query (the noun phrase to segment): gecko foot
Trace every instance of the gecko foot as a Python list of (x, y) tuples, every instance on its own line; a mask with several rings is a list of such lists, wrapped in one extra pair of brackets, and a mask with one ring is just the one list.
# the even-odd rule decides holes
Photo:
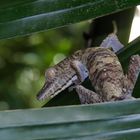
[(140, 56), (138, 55), (135, 55), (131, 56), (128, 72), (128, 80), (130, 80), (130, 81), (133, 85), (134, 86), (138, 77), (140, 70)]
[(126, 80), (125, 81), (127, 82), (124, 82), (125, 88), (126, 86), (128, 96), (131, 97), (132, 95), (133, 90), (139, 74), (140, 70), (140, 56), (138, 55), (133, 55), (132, 57), (131, 55), (130, 63), (128, 68), (128, 72), (126, 76)]
[(131, 56), (131, 58), (130, 63), (134, 63), (139, 69), (140, 65), (140, 56), (138, 54), (136, 55)]
[(99, 94), (96, 93), (86, 88), (81, 85), (77, 85), (75, 88), (77, 93), (78, 93), (81, 104), (90, 104), (102, 102), (102, 99)]

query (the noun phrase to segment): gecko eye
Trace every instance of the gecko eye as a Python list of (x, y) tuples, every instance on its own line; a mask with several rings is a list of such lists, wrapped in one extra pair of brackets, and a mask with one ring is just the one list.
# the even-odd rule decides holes
[(55, 77), (56, 73), (55, 69), (53, 68), (48, 68), (45, 73), (45, 78), (48, 79), (53, 79)]

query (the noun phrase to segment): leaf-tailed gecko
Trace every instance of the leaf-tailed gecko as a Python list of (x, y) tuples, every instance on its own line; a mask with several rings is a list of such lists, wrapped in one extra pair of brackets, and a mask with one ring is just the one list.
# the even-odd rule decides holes
[[(79, 50), (69, 57), (65, 59), (56, 65), (46, 70), (45, 77), (46, 80), (44, 85), (38, 94), (37, 97), (38, 100), (42, 100), (46, 98), (49, 99), (53, 98), (55, 96), (62, 91), (73, 84), (75, 84), (75, 88), (79, 96), (79, 98), (82, 104), (98, 103), (100, 102), (120, 100), (132, 98), (132, 92), (136, 82), (140, 69), (140, 56), (138, 55), (133, 55), (130, 60), (130, 63), (128, 69), (128, 73), (124, 75), (122, 67), (115, 53), (113, 53), (119, 50), (119, 49), (123, 47), (123, 46), (119, 41), (116, 35), (115, 34), (111, 34), (101, 43), (100, 47), (86, 48), (88, 49), (83, 50)], [(96, 93), (82, 86), (81, 84), (88, 76), (90, 80), (95, 89)], [(108, 48), (112, 47), (114, 51), (114, 52)]]

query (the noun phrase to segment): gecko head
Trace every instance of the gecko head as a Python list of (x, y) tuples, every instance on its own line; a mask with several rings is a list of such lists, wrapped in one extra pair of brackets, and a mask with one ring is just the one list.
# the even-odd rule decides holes
[(56, 95), (52, 94), (56, 92), (55, 91), (54, 85), (57, 81), (56, 76), (56, 69), (54, 68), (50, 68), (46, 70), (45, 75), (45, 82), (43, 86), (37, 95), (37, 99), (40, 100), (42, 100), (46, 98), (51, 98)]
[(49, 100), (51, 99), (63, 90), (65, 89), (73, 83), (71, 82), (66, 82), (66, 79), (64, 79), (66, 73), (62, 73), (61, 71), (61, 73), (58, 71), (53, 67), (48, 69), (47, 70), (45, 73), (45, 79), (46, 79), (44, 84), (43, 86), (37, 95), (37, 99), (40, 100), (48, 99)]

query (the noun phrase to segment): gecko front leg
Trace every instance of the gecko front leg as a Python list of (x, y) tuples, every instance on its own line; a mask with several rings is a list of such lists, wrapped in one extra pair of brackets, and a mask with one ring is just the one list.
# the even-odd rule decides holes
[(87, 66), (83, 66), (85, 65), (83, 64), (79, 61), (77, 60), (75, 60), (71, 62), (71, 66), (76, 72), (78, 79), (76, 81), (72, 81), (77, 85), (78, 85), (82, 83), (88, 76), (88, 71), (86, 67)]
[(88, 76), (88, 71), (86, 67), (79, 61), (77, 60), (75, 60), (70, 63), (71, 67), (75, 70), (77, 77), (77, 79), (73, 81), (73, 83), (74, 85), (69, 87), (69, 89), (68, 87), (69, 92), (73, 90), (76, 86), (81, 84)]
[(102, 99), (100, 95), (84, 87), (80, 85), (77, 85), (75, 88), (77, 93), (78, 93), (81, 104), (89, 104), (98, 103), (102, 102)]
[(69, 88), (69, 91), (73, 89), (74, 87), (77, 93), (78, 93), (81, 104), (87, 104), (98, 103), (102, 101), (100, 95), (95, 93), (96, 92), (90, 91), (92, 90), (87, 89), (81, 85), (80, 85), (88, 76), (88, 71), (86, 67), (79, 61), (75, 60), (76, 61), (72, 61), (71, 64), (72, 67), (76, 72), (78, 79), (75, 81), (73, 81), (75, 85)]
[(133, 90), (139, 74), (140, 70), (140, 56), (138, 55), (133, 55), (132, 57), (131, 55), (130, 63), (128, 68), (128, 72), (126, 76), (126, 78), (124, 82), (124, 88), (125, 86), (124, 91), (126, 91), (126, 98), (133, 98), (132, 95)]

